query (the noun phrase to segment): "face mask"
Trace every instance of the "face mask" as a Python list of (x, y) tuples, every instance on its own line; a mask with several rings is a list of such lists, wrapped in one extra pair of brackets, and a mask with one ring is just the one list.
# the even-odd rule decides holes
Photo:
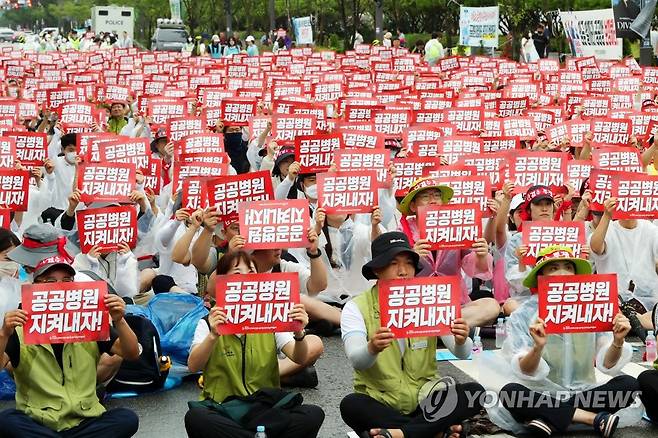
[(0, 261), (0, 277), (16, 277), (19, 269), (18, 263), (11, 261)]
[(70, 164), (75, 164), (76, 162), (76, 155), (78, 155), (74, 152), (69, 152), (65, 154), (65, 160)]
[(312, 185), (307, 187), (305, 187), (305, 193), (307, 197), (313, 199), (317, 199), (317, 185), (315, 184)]

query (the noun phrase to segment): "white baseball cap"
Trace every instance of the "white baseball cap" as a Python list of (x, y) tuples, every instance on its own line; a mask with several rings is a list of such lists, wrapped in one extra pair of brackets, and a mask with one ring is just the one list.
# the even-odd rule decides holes
[(247, 42), (251, 42), (255, 41), (255, 38), (251, 35), (250, 35), (246, 37), (245, 41)]
[(524, 194), (523, 193), (519, 193), (514, 196), (510, 202), (510, 210), (516, 210), (519, 206), (523, 204), (525, 200), (524, 198)]

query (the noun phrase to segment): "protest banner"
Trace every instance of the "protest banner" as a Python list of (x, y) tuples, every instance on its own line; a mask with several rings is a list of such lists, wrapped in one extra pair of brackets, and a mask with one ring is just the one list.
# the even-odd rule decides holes
[(573, 187), (578, 191), (582, 186), (583, 182), (590, 177), (591, 170), (594, 167), (591, 161), (587, 160), (569, 160), (567, 164), (567, 170), (566, 181)]
[(85, 102), (65, 102), (58, 109), (60, 116), (59, 121), (65, 125), (90, 125), (98, 122), (98, 118), (96, 116), (95, 106), (93, 104)]
[(229, 174), (227, 163), (220, 163), (213, 159), (216, 158), (212, 155), (204, 157), (212, 160), (197, 161), (199, 160), (191, 161), (177, 160), (173, 165), (173, 186), (177, 190), (182, 187), (183, 181), (190, 177), (216, 177)]
[(307, 235), (310, 225), (309, 202), (305, 199), (289, 200), (251, 201), (242, 203), (238, 206), (240, 229), (240, 233), (246, 240), (245, 249), (275, 249), (284, 247), (291, 248), (305, 248), (309, 246)]
[(27, 171), (11, 169), (0, 169), (0, 206), (13, 211), (27, 211), (28, 206), (30, 173)]
[(629, 119), (618, 119), (605, 118), (593, 120), (591, 129), (593, 136), (593, 144), (598, 145), (615, 145), (624, 146), (628, 145), (632, 131), (632, 121)]
[(87, 204), (102, 201), (130, 202), (129, 196), (135, 187), (136, 181), (136, 169), (134, 164), (128, 163), (91, 163), (78, 166), (77, 187), (81, 192), (80, 201)]
[(522, 240), (523, 245), (528, 246), (528, 250), (522, 261), (525, 266), (534, 266), (537, 257), (540, 251), (548, 246), (557, 245), (567, 246), (571, 249), (574, 257), (587, 258), (588, 255), (583, 253), (583, 246), (587, 244), (587, 239), (584, 222), (560, 221), (528, 221), (523, 223)]
[(15, 139), (9, 136), (5, 137), (0, 137), (0, 169), (13, 169), (15, 166), (17, 156), (16, 145)]
[(294, 305), (300, 303), (300, 289), (298, 273), (280, 273), (239, 274), (218, 276), (216, 282), (216, 306), (223, 308), (227, 318), (226, 323), (219, 326), (218, 331), (221, 335), (259, 333), (292, 332), (301, 330), (301, 324), (296, 321), (291, 321), (289, 315)]
[(613, 219), (654, 219), (658, 218), (658, 177), (640, 172), (617, 172), (612, 176), (611, 185), (611, 197), (617, 198), (617, 205), (613, 215)]
[(380, 281), (378, 285), (381, 326), (389, 328), (396, 338), (417, 338), (450, 335), (452, 331), (451, 324), (457, 319), (461, 317), (461, 279), (456, 276), (440, 276), (436, 277), (420, 277), (416, 278)]
[(162, 183), (162, 178), (163, 162), (161, 158), (155, 158), (151, 157), (148, 172), (145, 172), (144, 179), (144, 191), (147, 193), (151, 193), (156, 195), (160, 194)]
[(360, 170), (362, 171), (339, 172), (328, 172), (317, 175), (318, 205), (326, 210), (327, 214), (371, 213), (374, 207), (378, 205), (377, 172), (374, 170)]
[[(42, 166), (47, 156), (47, 147), (48, 145), (46, 133), (30, 132), (18, 132), (15, 131), (6, 133), (7, 137), (15, 139), (16, 157), (24, 166)], [(0, 138), (0, 149), (4, 142)]]
[(379, 188), (390, 187), (391, 179), (388, 172), (389, 168), (390, 158), (389, 154), (385, 149), (377, 150), (357, 150), (341, 149), (334, 152), (334, 160), (338, 171), (352, 171), (367, 170), (371, 169), (377, 171), (377, 180)]
[(394, 183), (395, 196), (397, 197), (405, 195), (408, 189), (413, 183), (415, 181), (424, 175), (424, 169), (434, 167), (439, 161), (415, 157), (412, 158), (396, 158), (393, 162), (396, 169), (396, 176), (393, 181)]
[(618, 60), (622, 58), (622, 44), (621, 39), (617, 37), (615, 29), (615, 21), (612, 9), (601, 9), (597, 10), (560, 12), (560, 16), (566, 37), (573, 55), (579, 57), (593, 56), (598, 60)]
[(170, 119), (179, 118), (183, 117), (187, 115), (187, 104), (178, 99), (168, 98), (153, 98), (148, 101), (147, 113), (150, 115), (154, 125), (161, 127), (165, 127)]
[(209, 177), (202, 177), (190, 176), (182, 180), (182, 197), (181, 208), (185, 209), (190, 215), (198, 209), (204, 209), (208, 207), (208, 199), (206, 182)]
[(206, 181), (209, 204), (210, 207), (216, 208), (219, 213), (222, 220), (237, 215), (239, 211), (237, 206), (241, 203), (249, 201), (261, 201), (273, 199), (274, 195), (270, 173), (267, 171), (259, 171), (241, 175), (228, 175), (210, 179)]
[(210, 133), (199, 133), (182, 137), (179, 141), (175, 143), (175, 149), (178, 154), (189, 154), (193, 153), (208, 154), (224, 152), (224, 140), (222, 134)]
[(257, 100), (248, 98), (233, 98), (229, 99), (223, 99), (221, 103), (221, 112), (223, 120), (225, 126), (248, 126), (251, 118), (256, 115), (257, 107)]
[(105, 341), (109, 339), (109, 321), (110, 317), (105, 305), (104, 300), (107, 295), (107, 284), (104, 280), (90, 282), (73, 282), (28, 284), (22, 285), (22, 308), (28, 313), (28, 321), (23, 330), (23, 341), (28, 345), (59, 344), (100, 341)]
[(295, 145), (295, 160), (300, 163), (300, 173), (317, 173), (327, 171), (330, 166), (334, 156), (334, 151), (341, 148), (342, 142), (342, 135), (337, 134), (322, 134), (303, 136), (297, 136), (294, 141)]
[(317, 123), (317, 117), (312, 115), (274, 115), (272, 118), (272, 129), (271, 133), (274, 138), (285, 143), (293, 144), (298, 136), (311, 136), (316, 133)]
[(514, 184), (515, 188), (515, 192), (522, 192), (535, 185), (556, 186), (562, 186), (564, 183), (568, 158), (568, 153), (560, 153), (527, 151), (517, 151), (509, 156), (509, 163), (510, 179)]
[(167, 121), (167, 140), (173, 142), (177, 142), (185, 137), (197, 134), (202, 134), (206, 131), (207, 125), (205, 117), (201, 116), (197, 116), (193, 117), (188, 117), (172, 118)]
[(458, 179), (448, 178), (440, 182), (449, 186), (453, 191), (453, 195), (450, 201), (450, 205), (456, 205), (477, 204), (484, 217), (490, 217), (491, 213), (488, 207), (488, 202), (492, 194), (490, 178), (486, 175), (482, 175), (478, 173), (477, 175), (459, 177)]
[(472, 154), (482, 154), (483, 144), (482, 139), (474, 138), (463, 136), (451, 136), (449, 137), (441, 137), (435, 142), (438, 146), (438, 154), (449, 164), (456, 164), (460, 158)]
[(80, 242), (81, 253), (87, 254), (92, 246), (97, 246), (101, 253), (107, 253), (118, 250), (120, 243), (126, 243), (133, 249), (137, 242), (137, 212), (134, 205), (125, 205), (81, 210), (76, 212), (76, 220)]
[(148, 171), (151, 153), (149, 140), (145, 138), (128, 138), (120, 140), (109, 141), (99, 144), (99, 162), (104, 163), (114, 162), (123, 163), (133, 163), (137, 168), (144, 173)]
[(616, 34), (617, 38), (623, 38), (636, 39), (638, 36), (630, 27), (633, 22), (637, 17), (640, 11), (640, 6), (641, 2), (637, 2), (620, 0), (611, 0), (615, 24)]
[(372, 131), (362, 131), (350, 129), (344, 129), (342, 128), (338, 131), (342, 137), (343, 146), (346, 148), (379, 149), (384, 149), (385, 145), (385, 137), (383, 134)]
[(478, 204), (463, 204), (459, 205), (429, 205), (418, 209), (417, 220), (420, 238), (427, 239), (431, 246), (430, 250), (451, 249), (470, 249), (475, 241), (482, 236), (482, 212)]
[[(612, 331), (612, 322), (618, 310), (617, 274), (592, 274), (586, 275), (538, 276), (538, 301), (539, 317), (545, 322), (547, 334), (579, 333), (607, 332)], [(569, 253), (565, 251), (565, 257), (569, 257)]]

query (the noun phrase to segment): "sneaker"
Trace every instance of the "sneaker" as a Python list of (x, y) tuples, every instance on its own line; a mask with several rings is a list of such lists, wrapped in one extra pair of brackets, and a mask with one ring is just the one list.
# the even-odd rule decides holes
[(310, 388), (316, 388), (318, 384), (318, 379), (317, 372), (314, 366), (310, 366), (295, 374), (286, 377), (281, 379), (281, 385), (285, 387)]
[(531, 436), (545, 437), (550, 437), (554, 431), (551, 425), (543, 420), (539, 419), (535, 419), (526, 424), (526, 426), (530, 431)]
[(640, 338), (642, 342), (645, 342), (648, 333), (646, 329), (644, 329), (641, 323), (633, 306), (628, 303), (620, 301), (619, 310), (628, 318), (631, 326), (631, 332)]
[(597, 414), (595, 418), (593, 428), (604, 438), (609, 438), (613, 436), (615, 432), (619, 422), (619, 416), (605, 412), (600, 412), (602, 413)]

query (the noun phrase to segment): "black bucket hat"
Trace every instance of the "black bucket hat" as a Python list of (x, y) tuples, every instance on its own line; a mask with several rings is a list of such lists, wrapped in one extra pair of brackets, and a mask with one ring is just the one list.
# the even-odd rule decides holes
[(371, 280), (377, 279), (373, 269), (380, 269), (386, 267), (393, 259), (397, 255), (404, 252), (408, 253), (412, 258), (414, 262), (416, 274), (421, 271), (420, 261), (420, 257), (412, 248), (407, 237), (404, 233), (395, 231), (382, 234), (372, 241), (371, 246), (372, 260), (362, 266), (362, 274), (366, 279)]

